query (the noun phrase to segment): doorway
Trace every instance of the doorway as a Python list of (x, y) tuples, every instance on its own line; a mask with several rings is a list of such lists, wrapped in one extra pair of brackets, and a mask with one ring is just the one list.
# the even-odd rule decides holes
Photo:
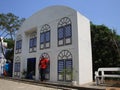
[(28, 58), (27, 61), (27, 78), (29, 79), (33, 79), (28, 76), (32, 73), (32, 76), (35, 76), (36, 68), (36, 58)]

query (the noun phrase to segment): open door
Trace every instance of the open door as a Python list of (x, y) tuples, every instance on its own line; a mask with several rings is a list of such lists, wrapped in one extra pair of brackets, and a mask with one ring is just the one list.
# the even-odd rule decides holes
[(35, 76), (35, 71), (36, 73), (35, 69), (36, 71), (36, 58), (28, 58), (27, 61), (27, 78), (29, 79), (33, 79), (28, 76), (32, 73), (33, 76)]

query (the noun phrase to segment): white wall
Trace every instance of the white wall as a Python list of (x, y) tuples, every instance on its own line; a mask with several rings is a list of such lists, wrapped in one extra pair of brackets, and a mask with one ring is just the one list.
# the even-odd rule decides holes
[(92, 50), (91, 45), (91, 38), (90, 27), (90, 23), (88, 19), (83, 16), (82, 16), (78, 13), (77, 12), (78, 17), (77, 15), (78, 21), (78, 40), (79, 38), (78, 43), (78, 47), (79, 51), (78, 49), (79, 54), (78, 52), (79, 62), (79, 77), (80, 75), (79, 80), (80, 82), (78, 83), (82, 84), (90, 82), (92, 82), (93, 78), (92, 80), (92, 53), (91, 48)]
[[(22, 36), (22, 53), (19, 54), (15, 54), (14, 59), (15, 61), (15, 57), (19, 56), (20, 58), (21, 56), (21, 71), (25, 68), (27, 67), (27, 58), (31, 58), (36, 57), (36, 80), (40, 79), (39, 78), (38, 64), (40, 55), (45, 52), (49, 54), (50, 58), (50, 81), (57, 81), (57, 58), (60, 51), (64, 50), (68, 50), (71, 52), (73, 59), (73, 80), (77, 81), (79, 85), (80, 84), (83, 84), (92, 81), (92, 67), (91, 48), (90, 35), (90, 31), (89, 20), (88, 20), (83, 16), (79, 14), (79, 13), (72, 9), (64, 6), (52, 6), (54, 7), (49, 7), (42, 10), (36, 13), (29, 18), (25, 21), (17, 34), (17, 35), (21, 34)], [(72, 23), (72, 43), (71, 45), (67, 45), (62, 47), (58, 47), (57, 44), (57, 25), (61, 18), (64, 18), (62, 17), (67, 17), (71, 19)], [(46, 24), (50, 25), (51, 29), (51, 44), (49, 49), (40, 50), (39, 48), (39, 44), (40, 32), (42, 25), (43, 25)], [(29, 36), (32, 31), (36, 31), (37, 33), (37, 52), (35, 53), (29, 53)]]

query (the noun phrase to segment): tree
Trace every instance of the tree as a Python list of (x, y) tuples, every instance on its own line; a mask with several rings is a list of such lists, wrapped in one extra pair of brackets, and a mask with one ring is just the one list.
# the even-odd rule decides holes
[(4, 39), (5, 42), (7, 42), (7, 47), (5, 55), (6, 59), (11, 61), (12, 62), (13, 62), (14, 52), (14, 48), (13, 50), (14, 46), (14, 41), (11, 39)]
[(91, 33), (92, 45), (92, 49), (93, 65), (93, 72), (97, 70), (100, 67), (115, 67), (120, 66), (120, 51), (119, 53), (120, 49), (119, 51), (120, 45), (120, 36), (116, 34), (115, 30), (112, 30), (107, 27), (108, 26), (102, 25), (95, 25), (91, 23)]
[(26, 18), (22, 18), (22, 19), (17, 16), (15, 16), (15, 15), (11, 13), (3, 14), (4, 13), (0, 14), (0, 30), (2, 30), (3, 31), (1, 35), (0, 36), (4, 34), (5, 36), (4, 37), (8, 36), (9, 34), (10, 36), (10, 37), (13, 41), (16, 33), (16, 32), (19, 28), (25, 19)]
[[(15, 35), (17, 31), (25, 19), (26, 18), (19, 18), (19, 17), (14, 15), (14, 14), (11, 13), (3, 14), (4, 13), (0, 14), (0, 29), (2, 33), (0, 33), (0, 38), (2, 35), (3, 38), (8, 37), (10, 38), (7, 40), (6, 40), (8, 43), (8, 48), (10, 44), (11, 46), (11, 50), (7, 51), (10, 53), (8, 55), (7, 53), (8, 56), (7, 56), (4, 55), (4, 52), (2, 52), (5, 58), (6, 57), (7, 57), (8, 60), (8, 57), (9, 55), (10, 56), (10, 57), (12, 61), (13, 58), (14, 48), (14, 41)], [(0, 42), (2, 46), (2, 42), (0, 40)], [(11, 44), (9, 43), (12, 42)], [(12, 55), (11, 57), (10, 55)]]
[[(15, 35), (17, 31), (25, 19), (23, 17), (22, 19), (17, 16), (15, 16), (15, 15), (11, 13), (6, 13), (8, 14), (0, 14), (0, 28), (1, 32), (0, 33), (0, 38), (2, 35), (3, 38), (8, 37), (10, 38), (8, 39), (6, 39), (7, 45), (8, 43), (8, 48), (6, 54), (4, 54), (3, 47), (1, 47), (2, 51), (2, 52), (4, 56), (7, 60), (9, 63), (10, 67), (8, 68), (10, 68), (8, 72), (10, 77), (11, 76), (12, 76), (13, 61), (14, 53), (14, 43)], [(1, 46), (2, 44), (2, 40), (0, 40)], [(10, 59), (11, 62), (9, 62)]]

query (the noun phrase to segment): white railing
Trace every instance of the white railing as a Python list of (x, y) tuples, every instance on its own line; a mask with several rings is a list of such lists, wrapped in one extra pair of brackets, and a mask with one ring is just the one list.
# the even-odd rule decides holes
[[(103, 83), (105, 83), (105, 77), (114, 78), (120, 78), (120, 73), (119, 73), (120, 71), (120, 67), (111, 67), (109, 68), (99, 68), (98, 71), (95, 71), (95, 79), (96, 85)], [(108, 73), (110, 74), (104, 72), (119, 72), (116, 74), (112, 74)]]

